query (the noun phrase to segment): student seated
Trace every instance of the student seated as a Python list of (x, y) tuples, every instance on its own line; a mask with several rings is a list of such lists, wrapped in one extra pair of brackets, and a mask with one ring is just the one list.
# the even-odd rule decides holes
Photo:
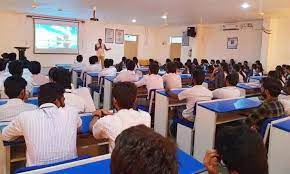
[(163, 75), (162, 77), (165, 84), (165, 88), (170, 89), (182, 88), (182, 81), (180, 75), (176, 74), (177, 70), (177, 66), (176, 63), (172, 62), (171, 62), (167, 64), (167, 74)]
[(31, 61), (30, 66), (30, 70), (32, 74), (32, 84), (35, 86), (40, 86), (45, 84), (49, 82), (49, 80), (47, 76), (41, 74), (41, 64), (39, 62), (35, 61)]
[(135, 84), (137, 87), (146, 86), (148, 93), (148, 97), (149, 99), (150, 92), (151, 90), (158, 89), (164, 89), (163, 80), (161, 76), (159, 75), (158, 74), (159, 69), (159, 65), (158, 65), (154, 63), (150, 65), (149, 66), (149, 75), (145, 75), (140, 81), (136, 82), (135, 83)]
[(120, 72), (114, 80), (115, 84), (117, 82), (137, 82), (139, 79), (139, 75), (135, 73), (135, 66), (136, 66), (134, 62), (133, 61), (128, 59), (127, 63), (126, 61), (126, 66), (127, 70), (124, 70)]
[(126, 65), (127, 59), (126, 57), (122, 57), (122, 61), (118, 64), (116, 66), (117, 71), (119, 72), (123, 70), (124, 69), (126, 69)]
[(268, 174), (267, 152), (266, 148), (263, 143), (261, 136), (256, 132), (252, 130), (245, 126), (240, 126), (238, 127), (227, 127), (221, 130), (218, 134), (216, 140), (216, 149), (207, 151), (206, 155), (204, 159), (204, 164), (207, 169), (209, 174), (218, 174), (218, 163), (223, 162), (228, 170), (228, 174)]
[(89, 65), (84, 68), (81, 74), (81, 77), (83, 77), (83, 74), (89, 72), (97, 72), (101, 71), (102, 68), (100, 64), (98, 63), (99, 61), (97, 56), (91, 56), (89, 59)]
[(64, 98), (64, 89), (56, 83), (48, 83), (39, 87), (40, 89), (38, 100), (39, 100), (39, 109), (32, 111), (23, 112), (15, 119), (2, 131), (3, 141), (10, 141), (23, 135), (25, 140), (27, 149), (26, 154), (26, 166), (44, 165), (72, 159), (77, 157), (76, 138), (77, 140), (77, 129), (81, 126), (82, 122), (76, 109), (68, 107), (65, 107)]
[(116, 146), (112, 153), (111, 158), (111, 174), (118, 174), (122, 173), (131, 174), (178, 174), (178, 162), (176, 154), (177, 149), (176, 144), (172, 141), (156, 133), (151, 129), (143, 125), (139, 125), (130, 128), (124, 131), (117, 137), (116, 142)]
[(71, 80), (71, 76), (69, 71), (62, 68), (58, 68), (54, 74), (52, 75), (53, 81), (61, 86), (65, 89), (64, 98), (65, 96), (65, 102), (66, 106), (68, 106), (73, 107), (79, 110), (79, 112), (93, 112), (95, 111), (95, 107), (91, 96), (90, 93), (89, 89), (84, 87), (84, 88), (73, 89), (72, 87)]
[(170, 89), (166, 88), (166, 90), (169, 96), (170, 97), (177, 100), (181, 101), (185, 99), (186, 99), (187, 104), (186, 105), (186, 109), (183, 111), (182, 116), (186, 119), (190, 120), (194, 120), (194, 115), (193, 115), (196, 103), (199, 102), (204, 101), (208, 101), (212, 99), (214, 97), (213, 96), (212, 92), (202, 85), (205, 79), (205, 73), (201, 70), (197, 69), (192, 72), (192, 78), (194, 86), (191, 88), (186, 89), (177, 95), (171, 92)]
[(4, 85), (6, 95), (10, 98), (6, 104), (0, 106), (0, 121), (11, 121), (15, 119), (19, 114), (25, 111), (29, 111), (37, 109), (38, 108), (34, 105), (25, 103), (24, 101), (28, 98), (26, 91), (26, 87), (27, 83), (22, 77), (16, 76), (10, 76), (5, 80)]
[(238, 74), (239, 77), (239, 81), (237, 82), (242, 83), (246, 82), (247, 77), (246, 76), (246, 75), (242, 70), (240, 65), (239, 64), (235, 64), (233, 67), (234, 71)]
[(136, 68), (140, 68), (140, 65), (137, 57), (133, 57), (132, 61), (133, 60), (135, 62)]
[(288, 80), (285, 85), (283, 89), (283, 92), (287, 95), (279, 95), (278, 100), (279, 98), (279, 101), (283, 104), (286, 114), (288, 114), (289, 116), (290, 112), (290, 80)]
[(82, 55), (78, 55), (76, 58), (76, 59), (72, 66), (72, 70), (77, 69), (81, 69), (82, 70), (85, 66), (85, 64), (83, 62), (83, 56)]
[(285, 111), (283, 106), (281, 102), (278, 101), (278, 97), (281, 93), (282, 87), (281, 83), (277, 80), (267, 77), (268, 78), (264, 78), (261, 82), (262, 87), (261, 88), (262, 95), (265, 99), (260, 107), (253, 112), (247, 119), (247, 123), (250, 127), (259, 131), (261, 126), (266, 119), (277, 117), (285, 115)]
[(165, 64), (160, 67), (160, 69), (167, 71), (167, 64), (172, 62), (171, 59), (167, 58)]
[(104, 69), (102, 69), (99, 73), (99, 77), (112, 76), (116, 76), (117, 71), (115, 67), (113, 65), (113, 60), (111, 59), (105, 59), (104, 62)]
[(233, 73), (228, 75), (227, 74), (226, 81), (226, 87), (220, 88), (217, 89), (213, 91), (213, 98), (218, 99), (220, 99), (237, 98), (241, 96), (241, 92), (240, 91), (236, 86), (237, 85), (239, 80), (239, 76), (235, 73)]
[(0, 59), (0, 94), (0, 98), (2, 98), (1, 96), (2, 96), (4, 91), (4, 87), (3, 84), (4, 86), (4, 81), (6, 78), (5, 74), (6, 62), (4, 60)]
[(108, 138), (109, 140), (110, 152), (115, 146), (115, 140), (118, 135), (124, 130), (131, 127), (136, 125), (143, 124), (150, 128), (151, 123), (151, 119), (150, 115), (146, 112), (142, 111), (137, 111), (133, 109), (137, 96), (137, 87), (133, 83), (127, 82), (120, 82), (115, 84), (112, 90), (113, 101), (113, 105), (117, 112), (116, 114), (104, 116), (108, 113), (101, 113), (94, 118), (90, 124), (90, 129), (92, 130), (93, 134), (96, 139), (104, 138)]

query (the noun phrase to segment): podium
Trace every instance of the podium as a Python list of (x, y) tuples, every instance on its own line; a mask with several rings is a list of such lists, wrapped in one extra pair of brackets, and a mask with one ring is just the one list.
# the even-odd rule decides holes
[(24, 58), (25, 57), (25, 53), (26, 49), (29, 49), (29, 47), (13, 47), (19, 51), (19, 59)]

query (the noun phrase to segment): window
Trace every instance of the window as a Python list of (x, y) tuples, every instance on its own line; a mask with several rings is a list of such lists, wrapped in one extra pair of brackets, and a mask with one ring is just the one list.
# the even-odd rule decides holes
[(124, 41), (129, 41), (136, 42), (137, 40), (137, 36), (135, 35), (131, 35), (125, 34), (124, 39), (126, 40)]
[(181, 45), (182, 41), (182, 37), (178, 36), (172, 36), (174, 37), (170, 37), (170, 43), (180, 43)]

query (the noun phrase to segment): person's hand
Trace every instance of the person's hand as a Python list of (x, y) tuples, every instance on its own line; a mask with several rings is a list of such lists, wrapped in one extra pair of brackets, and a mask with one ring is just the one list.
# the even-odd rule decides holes
[(96, 111), (92, 113), (92, 115), (98, 117), (102, 117), (107, 115), (111, 115), (114, 114), (109, 111), (104, 109), (98, 109), (100, 110), (96, 110)]
[(217, 169), (218, 160), (219, 156), (216, 150), (208, 150), (206, 153), (204, 160), (204, 164), (207, 169), (209, 174), (218, 174), (218, 167)]
[(252, 130), (256, 132), (258, 132), (258, 129), (256, 125), (253, 125), (249, 128)]

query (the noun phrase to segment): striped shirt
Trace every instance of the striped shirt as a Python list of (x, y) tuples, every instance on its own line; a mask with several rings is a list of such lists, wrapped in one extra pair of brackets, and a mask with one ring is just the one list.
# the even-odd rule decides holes
[(24, 112), (21, 114), (5, 128), (2, 133), (3, 139), (5, 141), (10, 141), (20, 136), (24, 136), (26, 144), (27, 150), (26, 152), (27, 166), (44, 165), (58, 162), (75, 158), (77, 157), (76, 139), (77, 137), (77, 128), (81, 126), (82, 123), (77, 111), (73, 108), (66, 107), (64, 108), (59, 108), (55, 105), (51, 103), (41, 105), (38, 110)]

